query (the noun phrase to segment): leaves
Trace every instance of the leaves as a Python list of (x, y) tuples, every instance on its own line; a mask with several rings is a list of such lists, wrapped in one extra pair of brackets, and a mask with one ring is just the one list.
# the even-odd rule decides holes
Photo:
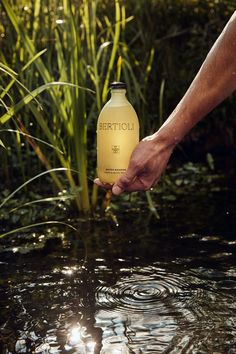
[(28, 104), (40, 94), (44, 91), (56, 86), (69, 86), (75, 88), (75, 87), (92, 92), (94, 92), (92, 90), (69, 83), (65, 82), (50, 82), (39, 87), (32, 91), (27, 95), (20, 101), (8, 110), (4, 115), (0, 117), (0, 124), (2, 124), (6, 123), (9, 119), (13, 117), (13, 115), (17, 113), (21, 108)]

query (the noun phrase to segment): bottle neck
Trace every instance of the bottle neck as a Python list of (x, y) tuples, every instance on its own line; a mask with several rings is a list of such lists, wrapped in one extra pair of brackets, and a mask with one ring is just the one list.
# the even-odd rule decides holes
[(111, 103), (115, 105), (125, 105), (129, 104), (129, 103), (126, 97), (126, 90), (124, 89), (115, 89), (111, 90)]

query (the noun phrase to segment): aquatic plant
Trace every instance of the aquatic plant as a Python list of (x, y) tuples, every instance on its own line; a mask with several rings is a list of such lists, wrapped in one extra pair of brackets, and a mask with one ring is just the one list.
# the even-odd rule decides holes
[[(31, 87), (39, 82), (41, 85), (33, 89), (25, 97), (22, 88), (18, 88), (19, 102), (10, 107), (0, 118), (0, 122), (4, 124), (20, 110), (27, 103), (27, 113), (36, 123), (36, 129), (32, 135), (42, 137), (56, 148), (49, 155), (45, 149), (39, 154), (44, 156), (43, 161), (44, 167), (50, 170), (57, 164), (64, 168), (69, 186), (73, 190), (80, 186), (76, 199), (76, 203), (79, 210), (87, 213), (91, 211), (90, 192), (88, 186), (88, 150), (94, 152), (94, 131), (91, 137), (89, 147), (87, 133), (90, 126), (95, 130), (95, 121), (100, 110), (107, 98), (109, 81), (113, 79), (119, 79), (124, 66), (126, 80), (130, 88), (137, 80), (132, 73), (132, 69), (128, 62), (128, 47), (120, 43), (121, 37), (121, 32), (125, 30), (126, 23), (130, 21), (133, 17), (126, 17), (125, 8), (118, 0), (114, 1), (114, 19), (110, 19), (105, 14), (102, 19), (97, 17), (97, 2), (83, 0), (79, 5), (68, 0), (64, 0), (62, 7), (56, 8), (54, 3), (54, 11), (58, 13), (58, 18), (54, 18), (55, 22), (44, 23), (43, 39), (48, 41), (47, 33), (48, 29), (54, 41), (38, 52), (37, 39), (42, 32), (39, 22), (42, 15), (45, 20), (50, 21), (50, 17), (46, 14), (42, 2), (38, 0), (33, 3), (31, 9), (27, 8), (33, 22), (32, 29), (24, 25), (23, 19), (18, 16), (12, 3), (7, 0), (3, 0), (2, 4), (9, 19), (17, 35), (14, 53), (20, 52), (22, 60), (28, 60), (32, 65), (29, 75), (35, 77), (35, 83), (30, 82)], [(17, 115), (16, 123), (18, 127), (24, 127), (23, 131), (30, 135), (29, 118)], [(50, 87), (47, 94), (40, 101), (41, 109), (30, 103), (34, 97)], [(28, 73), (29, 63), (20, 70), (22, 79)], [(54, 175), (54, 181), (58, 187), (62, 189), (62, 183), (59, 178)], [(92, 196), (92, 205), (96, 205), (96, 190), (94, 189)], [(12, 86), (13, 82), (9, 82), (3, 93), (8, 92)], [(2, 52), (1, 57), (7, 64), (8, 58)], [(71, 169), (78, 170), (77, 176), (71, 175)], [(124, 52), (124, 60), (121, 59)], [(15, 76), (12, 80), (16, 80)]]
[[(0, 135), (0, 149), (2, 149), (0, 169), (1, 178), (9, 189), (16, 188), (11, 183), (17, 170), (17, 187), (45, 169), (52, 171), (51, 176), (56, 188), (74, 194), (77, 208), (87, 214), (97, 207), (97, 191), (88, 180), (95, 176), (95, 140), (96, 118), (109, 93), (108, 88), (109, 81), (122, 79), (127, 82), (128, 96), (138, 113), (141, 125), (141, 136), (151, 133), (159, 127), (183, 93), (215, 38), (234, 9), (234, 5), (226, 0), (218, 3), (212, 0), (201, 2), (192, 1), (156, 0), (122, 2), (118, 0), (109, 1), (79, 0), (46, 1), (36, 0), (26, 5), (25, 1), (2, 0), (0, 4), (1, 17), (0, 30), (0, 59), (2, 71), (0, 77), (0, 116), (2, 125)], [(233, 142), (233, 127), (235, 123), (233, 99), (212, 114), (212, 119), (202, 122), (202, 135), (211, 130), (213, 124), (228, 141)], [(53, 168), (65, 167), (64, 175), (54, 173)], [(225, 124), (223, 128), (230, 134), (222, 134), (222, 125), (225, 121), (232, 123), (232, 127)], [(153, 205), (148, 194), (147, 199), (152, 210)], [(78, 171), (75, 175), (70, 172), (72, 169)], [(19, 131), (9, 133), (9, 129)], [(49, 144), (42, 143), (37, 138)]]

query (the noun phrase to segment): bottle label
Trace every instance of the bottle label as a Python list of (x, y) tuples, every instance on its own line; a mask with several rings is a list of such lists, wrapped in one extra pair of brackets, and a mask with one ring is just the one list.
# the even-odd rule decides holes
[(126, 170), (125, 168), (106, 168), (105, 171), (106, 174), (121, 174), (127, 171)]
[(134, 130), (134, 123), (125, 122), (121, 123), (113, 123), (105, 122), (103, 123), (99, 123), (99, 130), (103, 130), (118, 131), (130, 131)]
[(119, 154), (120, 152), (120, 145), (112, 145), (112, 152), (115, 154)]

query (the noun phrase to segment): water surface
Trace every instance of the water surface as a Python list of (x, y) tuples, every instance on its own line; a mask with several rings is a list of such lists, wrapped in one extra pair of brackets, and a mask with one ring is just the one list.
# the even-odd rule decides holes
[[(132, 212), (119, 215), (119, 228), (111, 221), (94, 221), (78, 223), (79, 233), (55, 228), (53, 239), (48, 237), (51, 232), (41, 228), (37, 233), (12, 237), (1, 241), (0, 263), (1, 273), (0, 304), (1, 308), (0, 325), (0, 353), (99, 353), (106, 354), (151, 353), (236, 353), (236, 270), (235, 251), (236, 245), (235, 228), (236, 224), (235, 189), (232, 185), (225, 191), (203, 196), (192, 195), (179, 197), (175, 202), (166, 203), (161, 209), (161, 221), (156, 220), (146, 212)], [(27, 245), (28, 241), (31, 245), (31, 251)]]

